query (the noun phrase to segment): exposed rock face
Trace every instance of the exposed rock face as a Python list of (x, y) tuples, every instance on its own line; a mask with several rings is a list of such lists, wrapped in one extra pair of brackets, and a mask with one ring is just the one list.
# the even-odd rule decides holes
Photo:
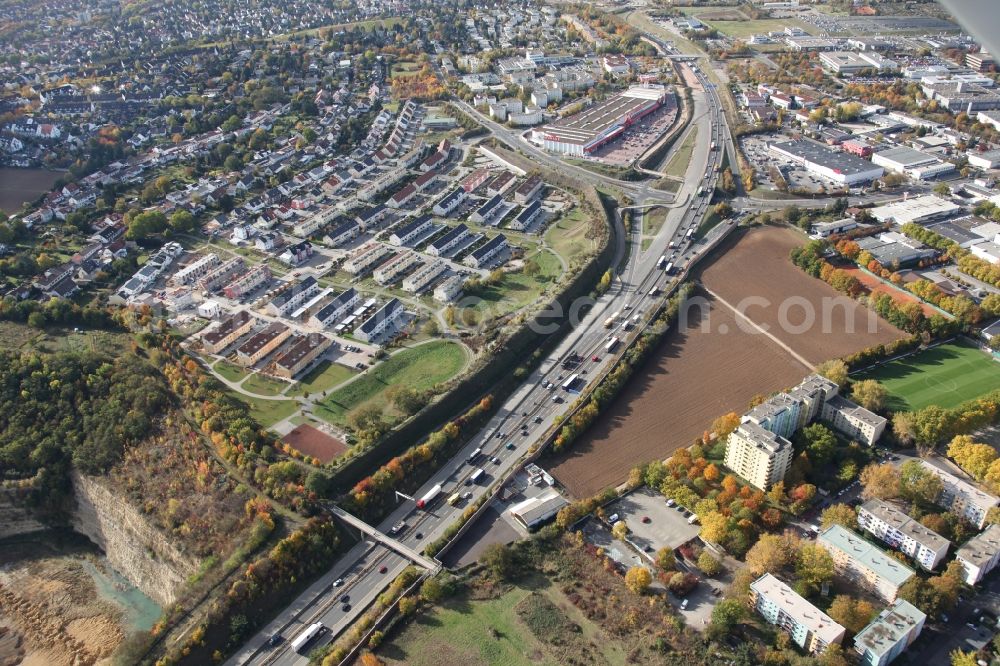
[(16, 501), (13, 495), (6, 490), (0, 490), (0, 539), (44, 530), (48, 527), (36, 520), (30, 511)]
[(123, 576), (163, 608), (175, 602), (186, 581), (198, 568), (197, 560), (185, 555), (166, 539), (163, 533), (148, 522), (144, 516), (125, 500), (109, 490), (99, 478), (86, 476), (74, 471), (73, 480), (77, 506), (72, 522), (75, 529), (85, 535), (105, 552), (108, 562)]

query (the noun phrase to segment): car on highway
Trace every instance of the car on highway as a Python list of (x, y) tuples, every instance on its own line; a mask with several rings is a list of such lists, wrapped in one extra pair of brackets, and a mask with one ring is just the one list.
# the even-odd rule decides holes
[(338, 587), (342, 586), (345, 582), (343, 578), (338, 578), (338, 579), (334, 581), (333, 585), (334, 587)]
[(599, 356), (595, 354), (596, 355), (593, 355), (591, 360), (594, 362), (598, 362), (601, 360)]
[(496, 465), (499, 465), (501, 461), (498, 457), (494, 456), (490, 458), (491, 462)]
[(383, 574), (387, 573), (388, 569), (389, 568), (385, 565), (382, 565), (379, 569), (379, 573), (382, 574)]
[(471, 492), (463, 492), (460, 499), (467, 500), (471, 499), (473, 495), (472, 494)]
[(340, 597), (340, 603), (349, 603), (350, 599), (349, 595), (345, 594)]
[(271, 635), (267, 641), (267, 646), (273, 647), (281, 643), (285, 639), (279, 634)]
[(346, 603), (341, 606), (341, 610), (344, 612), (349, 612), (351, 609), (351, 605)]
[(513, 450), (516, 448), (513, 442), (508, 442), (505, 448), (508, 450)]
[(400, 533), (407, 527), (407, 523), (404, 521), (400, 521), (391, 527), (390, 534), (395, 535)]

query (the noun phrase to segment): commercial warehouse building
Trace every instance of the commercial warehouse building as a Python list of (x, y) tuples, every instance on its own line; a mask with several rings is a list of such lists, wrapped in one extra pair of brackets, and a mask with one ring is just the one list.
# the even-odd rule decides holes
[(550, 488), (541, 495), (524, 500), (510, 508), (511, 516), (524, 527), (530, 530), (553, 518), (562, 508), (568, 504), (567, 500), (554, 489)]
[(949, 218), (961, 211), (961, 207), (951, 202), (934, 195), (925, 195), (874, 207), (869, 212), (872, 217), (881, 223), (891, 222), (901, 225), (911, 222), (925, 224)]
[(884, 167), (889, 170), (919, 180), (934, 178), (955, 171), (955, 166), (936, 157), (905, 146), (900, 146), (874, 153), (871, 158), (872, 163)]
[(789, 634), (793, 642), (801, 648), (813, 654), (820, 654), (826, 650), (829, 645), (842, 643), (846, 629), (799, 595), (786, 584), (771, 574), (766, 573), (750, 585), (751, 602), (755, 611), (769, 623), (779, 627)]
[(810, 172), (842, 185), (852, 185), (871, 181), (881, 177), (885, 173), (882, 167), (849, 153), (833, 150), (818, 142), (802, 139), (769, 144), (769, 151), (802, 166)]
[(530, 140), (546, 150), (561, 154), (583, 157), (624, 133), (632, 124), (660, 108), (672, 93), (663, 85), (637, 85), (603, 102), (594, 105), (578, 113), (532, 131)]

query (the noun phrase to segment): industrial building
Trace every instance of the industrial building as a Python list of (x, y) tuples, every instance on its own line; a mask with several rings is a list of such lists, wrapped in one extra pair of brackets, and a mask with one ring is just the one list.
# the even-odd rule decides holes
[(863, 71), (873, 70), (878, 73), (889, 73), (898, 71), (898, 66), (896, 62), (873, 52), (830, 51), (821, 53), (819, 57), (822, 67), (831, 72), (844, 76), (852, 76)]
[(625, 91), (603, 102), (596, 104), (581, 112), (534, 130), (531, 134), (531, 141), (545, 149), (556, 153), (581, 157), (588, 155), (600, 147), (624, 133), (632, 124), (663, 106), (670, 94), (664, 85), (639, 85), (630, 87)]
[(925, 224), (946, 219), (955, 215), (961, 211), (961, 207), (934, 195), (924, 195), (874, 207), (869, 212), (874, 219), (881, 223), (891, 222), (901, 225), (911, 222), (919, 224)]
[(956, 168), (953, 164), (943, 161), (932, 155), (903, 146), (899, 146), (874, 153), (871, 157), (871, 163), (884, 167), (890, 171), (908, 176), (913, 179), (922, 180), (930, 179), (953, 172)]
[(568, 502), (556, 489), (551, 488), (538, 496), (529, 498), (511, 507), (510, 512), (512, 517), (526, 529), (530, 530), (553, 518)]
[(857, 156), (831, 149), (820, 143), (803, 139), (769, 144), (770, 151), (795, 163), (803, 166), (806, 170), (839, 184), (848, 186), (871, 181), (881, 177), (885, 173), (883, 168)]

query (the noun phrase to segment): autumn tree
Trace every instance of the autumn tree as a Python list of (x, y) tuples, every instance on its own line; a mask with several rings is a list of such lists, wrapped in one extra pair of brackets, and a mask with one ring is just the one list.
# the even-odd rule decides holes
[(917, 460), (909, 460), (902, 465), (899, 472), (899, 487), (901, 496), (913, 502), (928, 506), (935, 504), (943, 490), (943, 483), (939, 476), (928, 470)]
[(839, 503), (830, 506), (821, 513), (820, 527), (825, 530), (834, 525), (840, 525), (846, 528), (853, 530), (857, 528), (857, 515), (854, 508), (846, 504)]
[(727, 634), (738, 624), (747, 617), (748, 611), (746, 606), (738, 599), (731, 598), (719, 601), (714, 607), (712, 612), (710, 630), (713, 635), (720, 636)]
[(953, 459), (957, 465), (977, 480), (984, 480), (991, 465), (998, 457), (996, 450), (990, 445), (975, 442), (970, 435), (957, 435), (951, 441), (947, 450), (947, 455)]
[(730, 412), (715, 419), (711, 426), (711, 431), (720, 439), (726, 437), (736, 429), (740, 423), (740, 416), (734, 412)]
[(950, 662), (951, 666), (977, 666), (978, 660), (975, 652), (969, 652), (959, 649), (954, 649), (949, 655)]
[(720, 472), (718, 468), (714, 463), (710, 463), (704, 470), (703, 475), (706, 481), (713, 482), (719, 479), (720, 475)]
[(656, 563), (657, 567), (664, 571), (671, 571), (676, 569), (676, 557), (672, 548), (666, 547), (661, 547), (656, 553)]
[(845, 362), (839, 359), (834, 359), (822, 363), (816, 367), (816, 372), (837, 384), (842, 388), (846, 386), (848, 381), (848, 368)]
[(812, 588), (816, 588), (823, 583), (831, 581), (834, 573), (834, 566), (832, 558), (829, 553), (823, 546), (813, 543), (806, 543), (799, 549), (795, 568), (798, 579), (803, 584)]
[(728, 520), (725, 516), (718, 512), (712, 512), (700, 517), (702, 527), (699, 535), (705, 540), (714, 543), (720, 543), (725, 539), (728, 527)]
[(628, 526), (624, 520), (619, 520), (613, 525), (612, 529), (612, 533), (615, 538), (620, 540), (624, 540), (628, 536), (629, 532)]
[(643, 566), (633, 566), (625, 573), (625, 585), (628, 590), (635, 594), (642, 594), (646, 592), (652, 582), (652, 576), (649, 570)]
[(861, 496), (867, 499), (892, 499), (900, 496), (900, 473), (891, 464), (885, 463), (883, 464), (870, 464), (862, 470), (860, 480), (863, 487)]
[(828, 610), (827, 614), (851, 633), (857, 633), (869, 623), (876, 613), (875, 609), (868, 601), (857, 599), (847, 595), (837, 595), (833, 600)]
[(885, 388), (881, 383), (874, 379), (867, 379), (857, 381), (852, 384), (851, 399), (866, 409), (873, 411), (879, 411), (884, 408), (887, 397), (887, 392)]
[(753, 575), (758, 576), (768, 572), (775, 572), (792, 563), (798, 549), (799, 539), (793, 535), (787, 533), (778, 535), (774, 534), (762, 534), (745, 555), (746, 569)]
[(708, 576), (713, 576), (717, 574), (722, 570), (722, 566), (719, 560), (712, 556), (707, 549), (702, 551), (697, 560), (697, 565), (700, 570)]

